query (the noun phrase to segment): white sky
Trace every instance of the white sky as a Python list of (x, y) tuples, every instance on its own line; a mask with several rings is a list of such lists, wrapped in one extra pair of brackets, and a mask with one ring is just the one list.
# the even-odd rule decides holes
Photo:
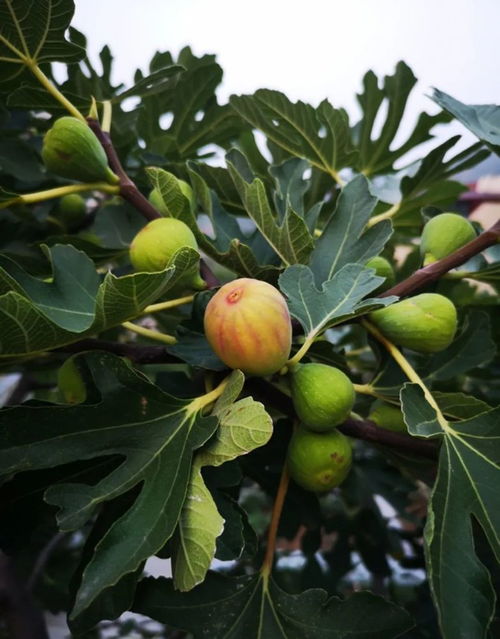
[[(500, 0), (159, 0), (75, 0), (76, 8), (73, 24), (87, 35), (92, 60), (104, 44), (108, 43), (115, 57), (114, 80), (130, 83), (134, 69), (139, 67), (146, 71), (148, 62), (156, 50), (169, 50), (175, 54), (188, 43), (197, 55), (214, 52), (224, 71), (224, 81), (218, 96), (223, 103), (231, 93), (250, 93), (259, 88), (271, 88), (284, 91), (292, 99), (300, 99), (316, 104), (326, 97), (336, 106), (344, 106), (357, 119), (355, 92), (360, 90), (362, 74), (371, 67), (377, 74), (392, 73), (397, 60), (403, 59), (413, 70), (419, 81), (412, 95), (409, 124), (413, 122), (419, 110), (438, 111), (437, 107), (425, 96), (433, 85), (466, 103), (500, 103), (498, 36), (500, 21)], [(464, 133), (464, 144), (475, 140), (456, 124), (443, 134), (445, 138), (454, 133)]]

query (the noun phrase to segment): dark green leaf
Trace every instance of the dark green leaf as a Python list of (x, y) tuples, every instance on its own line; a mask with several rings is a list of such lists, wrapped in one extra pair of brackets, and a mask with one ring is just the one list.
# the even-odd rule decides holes
[(45, 247), (45, 253), (52, 266), (52, 281), (45, 282), (33, 277), (18, 267), (16, 263), (6, 257), (0, 256), (0, 296), (12, 289), (30, 300), (33, 306), (52, 322), (62, 329), (76, 333), (80, 333), (90, 328), (95, 319), (97, 293), (99, 288), (99, 277), (91, 260), (83, 253), (68, 245), (57, 245), (50, 248)]
[(392, 604), (367, 592), (357, 593), (343, 601), (335, 597), (328, 598), (327, 592), (319, 589), (308, 590), (298, 595), (289, 595), (279, 588), (272, 580), (268, 582), (259, 575), (230, 579), (210, 572), (204, 583), (189, 593), (175, 593), (171, 581), (164, 579), (146, 579), (140, 582), (133, 610), (193, 633), (195, 639), (386, 639), (399, 636), (413, 625), (406, 612)]
[(444, 639), (454, 639), (461, 636), (473, 639), (485, 637), (495, 609), (495, 595), (488, 572), (476, 555), (473, 532), (473, 519), (481, 526), (496, 557), (500, 560), (500, 543), (498, 537), (500, 526), (500, 499), (497, 486), (500, 479), (500, 436), (498, 432), (500, 408), (493, 409), (466, 420), (452, 423), (445, 421), (427, 401), (421, 388), (415, 384), (406, 384), (401, 392), (401, 400), (406, 422), (412, 434), (426, 437), (441, 435), (443, 439), (436, 482), (433, 489), (425, 535), (428, 572), (434, 600), (438, 611)]
[(337, 181), (338, 171), (352, 162), (356, 154), (350, 141), (349, 126), (347, 113), (342, 109), (335, 109), (326, 99), (316, 109), (310, 105), (300, 101), (293, 103), (281, 92), (264, 89), (260, 89), (253, 95), (231, 96), (230, 103), (233, 108), (254, 127), (262, 131), (269, 139), (292, 155), (305, 158), (314, 166), (329, 174)]
[(489, 147), (499, 155), (500, 153), (500, 107), (496, 105), (466, 105), (447, 94), (435, 88), (431, 98), (445, 110), (456, 118), (482, 141), (486, 143)]
[(332, 278), (335, 273), (348, 263), (357, 263), (364, 264), (371, 258), (379, 254), (392, 234), (392, 226), (389, 220), (385, 220), (365, 230), (366, 225), (377, 203), (376, 198), (371, 195), (368, 181), (365, 177), (360, 175), (355, 178), (343, 188), (337, 202), (336, 208), (323, 230), (310, 259), (310, 266), (318, 285)]
[(99, 505), (140, 485), (140, 493), (126, 513), (115, 521), (99, 542), (83, 573), (73, 612), (74, 618), (91, 604), (100, 593), (125, 575), (136, 570), (141, 562), (161, 548), (172, 534), (182, 507), (190, 475), (192, 453), (211, 436), (217, 423), (215, 417), (203, 418), (189, 400), (180, 400), (166, 394), (119, 358), (108, 354), (94, 353), (75, 357), (74, 362), (85, 381), (90, 376), (93, 382), (87, 386), (88, 403), (72, 407), (58, 406), (26, 406), (0, 411), (1, 436), (0, 466), (7, 475), (27, 470), (47, 468), (80, 460), (116, 455), (123, 459), (120, 465), (95, 485), (62, 483), (51, 487), (46, 494), (46, 501), (59, 507), (58, 521), (62, 530), (75, 530), (90, 519)]
[(362, 266), (357, 264), (347, 264), (335, 274), (333, 278), (323, 284), (319, 291), (315, 286), (312, 272), (308, 267), (301, 265), (290, 266), (280, 275), (279, 282), (280, 289), (287, 297), (291, 315), (299, 320), (303, 327), (307, 338), (311, 338), (327, 328), (360, 314), (366, 313), (376, 308), (393, 303), (397, 298), (393, 296), (384, 298), (362, 299), (382, 283), (384, 278), (376, 276), (373, 269), (366, 269)]
[(69, 42), (63, 37), (73, 15), (74, 5), (72, 0), (46, 0), (42, 2), (33, 2), (29, 0), (4, 0), (0, 5), (0, 76), (2, 82), (19, 82), (25, 69), (25, 64), (58, 61), (69, 63), (78, 61), (84, 55), (84, 51), (78, 46)]

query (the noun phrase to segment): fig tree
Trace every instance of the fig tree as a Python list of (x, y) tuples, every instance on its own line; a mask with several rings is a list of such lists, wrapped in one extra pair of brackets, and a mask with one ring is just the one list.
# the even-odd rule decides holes
[(111, 184), (117, 184), (119, 179), (109, 167), (106, 155), (99, 141), (88, 125), (77, 118), (70, 116), (65, 116), (56, 120), (52, 127), (48, 131), (44, 138), (42, 150), (42, 158), (46, 167), (51, 171), (59, 176), (84, 182), (106, 181)]
[[(198, 246), (194, 235), (188, 226), (183, 222), (174, 218), (168, 217), (156, 219), (150, 222), (137, 233), (130, 246), (130, 260), (136, 271), (149, 272), (155, 272), (163, 270), (168, 266), (175, 253), (183, 247), (189, 247), (198, 250)], [(187, 288), (202, 289), (207, 287), (199, 274), (197, 265), (182, 278), (181, 284)]]
[(378, 287), (372, 294), (373, 295), (378, 292), (384, 291), (395, 285), (395, 274), (391, 263), (385, 258), (381, 256), (376, 256), (368, 261), (365, 266), (376, 270), (376, 275), (385, 278), (385, 282)]
[(420, 248), (421, 255), (424, 259), (424, 264), (429, 264), (447, 256), (463, 246), (476, 237), (475, 229), (469, 221), (460, 215), (453, 213), (442, 213), (431, 219), (425, 224), (421, 239)]
[(377, 399), (372, 405), (368, 418), (382, 428), (396, 432), (407, 432), (407, 428), (403, 416), (402, 412), (399, 407)]
[(224, 285), (212, 298), (206, 308), (204, 319), (205, 334), (212, 348), (221, 360), (230, 368), (239, 369), (248, 374), (263, 376), (275, 373), (283, 367), (289, 357), (292, 333), (290, 317), (285, 299), (275, 287), (265, 282), (249, 278), (241, 278)]
[(312, 432), (300, 425), (294, 432), (289, 444), (287, 454), (287, 463), (291, 478), (298, 484), (307, 490), (315, 492), (324, 492), (330, 490), (341, 483), (347, 475), (350, 469), (352, 461), (352, 451), (349, 439), (337, 430), (322, 433)]
[(393, 304), (389, 306), (375, 311), (370, 314), (371, 320), (388, 339), (398, 345), (423, 353), (434, 353), (442, 350), (451, 344), (455, 335), (457, 326), (457, 315), (455, 307), (451, 301), (442, 295), (433, 293), (424, 293)]
[(319, 363), (298, 364), (291, 371), (290, 380), (294, 407), (299, 419), (309, 428), (318, 432), (330, 430), (345, 420), (351, 411), (355, 400), (355, 393), (353, 385), (349, 378), (338, 368)]

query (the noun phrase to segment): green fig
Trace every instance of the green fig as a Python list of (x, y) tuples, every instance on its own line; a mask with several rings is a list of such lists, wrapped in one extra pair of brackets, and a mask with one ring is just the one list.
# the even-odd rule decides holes
[(59, 176), (84, 182), (106, 181), (111, 184), (117, 184), (119, 179), (109, 167), (106, 155), (99, 141), (87, 124), (77, 118), (70, 116), (65, 116), (56, 120), (52, 127), (46, 134), (43, 141), (42, 156), (45, 166), (51, 171)]
[(60, 395), (63, 401), (70, 404), (76, 404), (85, 401), (87, 394), (86, 387), (79, 370), (71, 358), (65, 361), (58, 371), (58, 386)]
[(81, 223), (85, 217), (86, 213), (86, 201), (80, 194), (75, 193), (73, 194), (68, 194), (61, 197), (58, 203), (58, 214), (61, 219), (67, 226), (72, 227)]
[[(155, 272), (163, 270), (168, 266), (175, 253), (183, 247), (189, 247), (198, 251), (196, 239), (189, 227), (183, 222), (175, 218), (168, 217), (156, 219), (150, 222), (137, 233), (130, 246), (130, 260), (136, 271), (149, 272)], [(206, 288), (206, 284), (200, 276), (198, 267), (196, 266), (182, 277), (182, 285), (186, 288), (191, 288), (199, 290)]]
[(177, 178), (172, 174), (165, 172), (169, 177), (169, 189), (165, 198), (157, 188), (153, 188), (148, 197), (150, 202), (162, 216), (169, 217), (181, 217), (183, 213), (196, 213), (197, 203), (193, 190), (189, 184), (183, 180)]
[(403, 414), (400, 408), (394, 405), (380, 400), (377, 400), (372, 404), (368, 418), (382, 428), (396, 432), (407, 432), (407, 428), (404, 419)]
[(393, 304), (389, 306), (375, 311), (370, 314), (371, 319), (385, 337), (396, 344), (423, 353), (432, 353), (440, 351), (448, 347), (452, 342), (456, 332), (457, 324), (457, 315), (455, 307), (451, 301), (442, 295), (433, 293), (424, 293)]
[(346, 477), (351, 467), (352, 461), (352, 449), (349, 439), (337, 430), (321, 433), (312, 432), (300, 425), (294, 432), (290, 441), (287, 452), (287, 463), (291, 478), (298, 484), (307, 490), (315, 492), (325, 492), (339, 485)]
[(204, 318), (205, 335), (213, 350), (224, 363), (231, 368), (239, 369), (246, 373), (261, 376), (269, 375), (278, 371), (285, 365), (290, 353), (292, 334), (291, 320), (285, 298), (274, 286), (263, 281), (250, 278), (240, 278), (223, 285), (211, 299), (206, 308)]
[(319, 432), (331, 430), (345, 420), (352, 410), (355, 399), (355, 393), (353, 385), (349, 378), (338, 368), (319, 363), (298, 364), (291, 371), (290, 380), (293, 404), (298, 417), (308, 428)]
[(477, 236), (474, 228), (470, 222), (459, 214), (451, 213), (442, 213), (431, 219), (425, 224), (421, 239), (420, 248), (420, 252), (424, 260), (425, 265), (429, 264), (449, 255), (469, 242)]
[(372, 294), (373, 295), (379, 292), (382, 292), (394, 286), (395, 282), (395, 275), (394, 270), (390, 262), (385, 258), (381, 256), (376, 256), (368, 261), (365, 266), (376, 270), (376, 275), (385, 278), (385, 282), (378, 287)]

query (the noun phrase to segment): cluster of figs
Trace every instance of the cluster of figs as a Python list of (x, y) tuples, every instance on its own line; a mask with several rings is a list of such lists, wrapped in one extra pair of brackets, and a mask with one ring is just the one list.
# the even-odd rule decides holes
[[(336, 428), (349, 417), (355, 403), (355, 388), (347, 374), (338, 368), (318, 362), (298, 363), (289, 360), (292, 343), (292, 325), (286, 301), (278, 289), (266, 282), (250, 278), (240, 278), (223, 285), (208, 302), (204, 318), (205, 335), (214, 352), (229, 368), (242, 370), (246, 375), (269, 376), (278, 373), (286, 374), (297, 420), (289, 445), (287, 459), (290, 474), (294, 481), (307, 490), (321, 493), (339, 485), (348, 474), (352, 460), (351, 441)], [(434, 293), (424, 293), (400, 301), (370, 313), (370, 320), (386, 338), (396, 345), (423, 353), (433, 353), (445, 349), (453, 340), (457, 326), (456, 308), (447, 297)], [(59, 118), (45, 136), (42, 154), (47, 169), (63, 177), (88, 182), (104, 181), (116, 185), (118, 178), (109, 167), (105, 153), (95, 135), (85, 123), (73, 117)], [(130, 262), (137, 272), (158, 272), (168, 267), (177, 251), (185, 246), (198, 250), (196, 238), (192, 230), (181, 220), (170, 216), (160, 192), (154, 188), (148, 198), (162, 216), (146, 224), (136, 235), (130, 245)], [(448, 255), (476, 237), (475, 229), (465, 218), (454, 213), (442, 213), (431, 219), (424, 227), (420, 247), (423, 263), (427, 265)], [(406, 432), (406, 427), (399, 406), (376, 400), (372, 405), (369, 418), (381, 427)], [(389, 261), (379, 255), (366, 264), (385, 279), (384, 288), (394, 284), (394, 271)], [(202, 290), (206, 285), (196, 264), (177, 285), (183, 290)], [(190, 185), (176, 178), (179, 192), (191, 213), (196, 213), (196, 202)], [(71, 200), (73, 212), (83, 210), (77, 200)]]

